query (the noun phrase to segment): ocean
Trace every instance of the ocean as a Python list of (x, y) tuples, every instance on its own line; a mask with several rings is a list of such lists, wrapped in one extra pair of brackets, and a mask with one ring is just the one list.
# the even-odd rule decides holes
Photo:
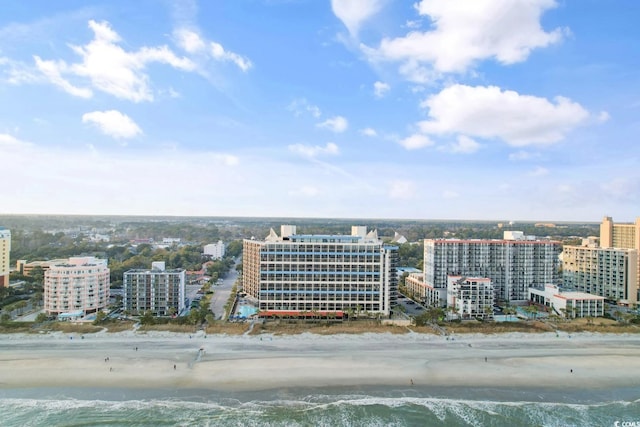
[(154, 427), (171, 426), (411, 426), (597, 426), (640, 427), (640, 388), (609, 390), (535, 390), (448, 388), (357, 388), (333, 389), (283, 389), (254, 392), (219, 392), (208, 390), (157, 390), (57, 388), (22, 389), (0, 389), (0, 426), (8, 427), (150, 426)]

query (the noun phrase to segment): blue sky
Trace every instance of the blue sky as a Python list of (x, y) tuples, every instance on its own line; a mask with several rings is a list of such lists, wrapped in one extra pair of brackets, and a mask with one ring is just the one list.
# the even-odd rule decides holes
[(0, 17), (0, 161), (2, 168), (0, 213), (106, 214), (376, 218), (599, 221), (605, 214), (626, 222), (640, 215), (640, 120), (640, 31), (637, 26), (640, 4), (633, 0), (425, 0), (412, 2), (387, 0), (65, 1), (8, 1)]

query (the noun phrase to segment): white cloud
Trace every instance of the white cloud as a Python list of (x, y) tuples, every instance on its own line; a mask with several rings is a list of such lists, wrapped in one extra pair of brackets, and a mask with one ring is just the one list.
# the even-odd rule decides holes
[(374, 94), (377, 98), (381, 98), (385, 96), (388, 91), (390, 90), (390, 86), (386, 83), (378, 81), (377, 80), (374, 84)]
[(31, 146), (31, 144), (20, 140), (11, 135), (7, 134), (0, 134), (0, 147), (9, 148), (26, 147)]
[(321, 116), (321, 110), (316, 106), (311, 104), (304, 98), (299, 98), (294, 100), (287, 106), (287, 110), (292, 111), (295, 116), (299, 116), (305, 113), (310, 113), (313, 117), (318, 118)]
[(412, 31), (402, 37), (383, 39), (377, 49), (364, 49), (372, 59), (378, 59), (413, 63), (412, 67), (416, 70), (420, 70), (420, 64), (425, 64), (439, 72), (464, 72), (477, 61), (492, 58), (505, 65), (525, 61), (533, 49), (546, 47), (561, 40), (565, 30), (557, 28), (547, 33), (540, 25), (541, 14), (557, 6), (555, 0), (442, 0), (423, 0), (415, 5), (419, 14), (430, 19), (432, 23), (430, 31)]
[(341, 116), (334, 116), (336, 117), (330, 118), (323, 122), (316, 125), (318, 127), (327, 129), (336, 133), (341, 133), (347, 130), (348, 126), (348, 122), (347, 119)]
[(128, 116), (116, 110), (111, 110), (107, 111), (96, 111), (84, 114), (82, 117), (82, 123), (90, 123), (96, 126), (103, 133), (117, 139), (127, 139), (132, 138), (142, 133), (142, 131), (136, 123)]
[(89, 26), (94, 33), (94, 39), (85, 46), (71, 46), (72, 50), (82, 58), (81, 62), (68, 64), (64, 61), (44, 60), (35, 56), (36, 66), (49, 81), (72, 95), (86, 98), (92, 96), (91, 89), (79, 87), (68, 79), (88, 79), (92, 87), (119, 98), (137, 102), (153, 100), (153, 94), (149, 84), (151, 79), (145, 72), (146, 66), (151, 63), (163, 63), (180, 70), (191, 71), (195, 70), (195, 65), (190, 59), (176, 56), (167, 46), (151, 47), (143, 47), (137, 51), (126, 51), (118, 44), (121, 40), (120, 36), (111, 28), (108, 22), (97, 22), (90, 19)]
[(364, 22), (376, 14), (381, 9), (383, 2), (380, 0), (332, 0), (331, 3), (333, 13), (340, 19), (348, 30), (352, 37), (356, 37), (361, 26)]
[(216, 163), (226, 166), (236, 166), (238, 165), (240, 161), (238, 157), (234, 155), (219, 153), (211, 153), (210, 156)]
[(528, 160), (534, 157), (538, 157), (538, 153), (533, 153), (526, 151), (521, 150), (513, 153), (510, 153), (508, 157), (510, 161), (521, 161)]
[(399, 141), (399, 144), (406, 148), (408, 150), (412, 150), (421, 148), (433, 145), (434, 143), (428, 136), (420, 134), (413, 134)]
[(566, 133), (584, 122), (590, 115), (582, 106), (564, 97), (556, 97), (553, 103), (544, 98), (518, 94), (514, 91), (503, 91), (496, 86), (474, 87), (456, 84), (446, 88), (424, 101), (421, 106), (428, 108), (429, 119), (418, 124), (423, 133), (431, 135), (453, 134), (457, 133), (482, 138), (499, 138), (513, 146), (524, 146), (532, 144), (551, 144), (562, 140)]
[(174, 37), (178, 46), (184, 50), (189, 53), (196, 53), (201, 52), (205, 49), (206, 45), (202, 39), (196, 32), (183, 28), (174, 31)]
[(371, 137), (375, 137), (378, 135), (376, 130), (372, 128), (365, 128), (360, 130), (360, 133), (365, 136)]
[(307, 157), (312, 158), (316, 157), (320, 155), (335, 155), (339, 154), (339, 148), (335, 143), (329, 142), (324, 147), (318, 146), (312, 146), (301, 144), (293, 144), (288, 146), (289, 150), (293, 152), (301, 155)]
[(474, 140), (464, 135), (459, 135), (457, 141), (450, 146), (450, 150), (454, 153), (469, 154), (476, 152), (480, 148), (480, 144)]
[(415, 197), (416, 193), (416, 187), (414, 182), (406, 180), (395, 180), (390, 183), (390, 188), (388, 194), (389, 197), (393, 199), (402, 199), (407, 200)]
[(529, 173), (530, 176), (535, 177), (539, 177), (543, 176), (548, 175), (550, 171), (547, 169), (541, 166), (538, 166)]
[(252, 62), (248, 59), (236, 53), (229, 51), (225, 50), (221, 44), (214, 42), (210, 42), (210, 51), (214, 59), (222, 61), (228, 61), (232, 62), (237, 66), (244, 72), (248, 71), (253, 66)]
[(609, 112), (603, 111), (599, 113), (598, 118), (597, 118), (599, 122), (603, 123), (609, 120), (610, 118)]

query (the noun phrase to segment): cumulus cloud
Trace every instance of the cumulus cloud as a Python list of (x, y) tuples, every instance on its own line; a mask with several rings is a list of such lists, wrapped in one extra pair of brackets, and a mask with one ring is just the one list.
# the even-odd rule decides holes
[(390, 90), (390, 86), (386, 83), (378, 81), (377, 80), (374, 84), (374, 94), (377, 98), (381, 98), (385, 96), (388, 91)]
[(174, 37), (178, 46), (184, 50), (189, 53), (196, 53), (204, 51), (206, 46), (205, 42), (202, 39), (196, 32), (183, 28), (174, 31)]
[(428, 31), (412, 31), (401, 37), (383, 39), (377, 48), (369, 49), (364, 46), (366, 53), (373, 59), (396, 61), (406, 64), (405, 74), (409, 77), (424, 75), (423, 64), (441, 73), (456, 72), (464, 72), (477, 61), (492, 58), (503, 64), (512, 64), (526, 60), (532, 50), (548, 46), (561, 40), (566, 30), (558, 28), (548, 32), (541, 27), (540, 21), (542, 13), (557, 6), (555, 0), (475, 0), (471, 2), (467, 0), (423, 0), (415, 5), (419, 15), (429, 18), (432, 24)]
[(470, 154), (476, 152), (480, 148), (480, 144), (474, 140), (464, 135), (460, 135), (455, 143), (451, 144), (450, 149), (453, 153)]
[(544, 98), (520, 94), (514, 91), (502, 90), (496, 86), (476, 87), (457, 84), (448, 87), (424, 101), (421, 106), (428, 108), (429, 119), (417, 124), (422, 132), (429, 135), (460, 134), (482, 138), (498, 138), (513, 146), (524, 146), (532, 144), (551, 144), (562, 140), (566, 133), (589, 119), (589, 113), (580, 105), (564, 97), (556, 97), (553, 103)]
[(245, 72), (249, 70), (253, 65), (252, 62), (248, 59), (236, 53), (229, 51), (225, 50), (221, 44), (215, 42), (211, 42), (210, 47), (210, 51), (214, 59), (222, 61), (229, 61), (233, 63)]
[(352, 36), (356, 37), (361, 26), (364, 22), (379, 12), (383, 2), (380, 0), (332, 0), (331, 2), (332, 10), (336, 17), (341, 20)]
[(399, 141), (399, 144), (406, 148), (408, 150), (412, 150), (421, 148), (433, 145), (434, 143), (428, 136), (421, 134), (413, 134)]
[(130, 139), (142, 133), (142, 131), (136, 123), (128, 116), (116, 110), (109, 110), (107, 111), (96, 111), (84, 114), (82, 117), (82, 123), (89, 123), (94, 125), (104, 134), (117, 139)]
[[(88, 24), (90, 29), (94, 32), (94, 40), (83, 46), (71, 45), (71, 49), (81, 57), (81, 62), (69, 64), (61, 60), (45, 60), (39, 57), (34, 57), (36, 67), (47, 80), (74, 96), (87, 98), (93, 95), (92, 88), (99, 90), (119, 98), (137, 102), (153, 100), (153, 94), (149, 85), (150, 79), (145, 70), (149, 63), (163, 63), (180, 70), (191, 71), (195, 69), (195, 65), (190, 59), (176, 56), (167, 46), (151, 47), (143, 47), (136, 51), (127, 51), (120, 46), (121, 38), (110, 26), (108, 22), (97, 22), (91, 19)], [(74, 79), (81, 82), (85, 87), (73, 83), (68, 79)], [(86, 86), (88, 80), (90, 87)]]
[(325, 121), (317, 124), (316, 126), (322, 128), (327, 129), (333, 132), (337, 133), (341, 133), (347, 130), (348, 126), (348, 122), (347, 119), (341, 116), (336, 116)]
[(378, 135), (376, 130), (372, 128), (365, 128), (360, 130), (360, 133), (365, 136), (371, 137), (375, 137)]
[(324, 147), (320, 146), (313, 146), (301, 144), (293, 144), (288, 146), (289, 150), (293, 152), (301, 155), (305, 157), (313, 158), (322, 155), (335, 155), (339, 154), (339, 148), (335, 143), (329, 142)]
[(318, 118), (321, 116), (321, 112), (320, 108), (314, 105), (309, 103), (305, 98), (294, 99), (287, 107), (287, 110), (292, 111), (295, 116), (299, 116), (305, 113), (310, 113), (313, 117)]

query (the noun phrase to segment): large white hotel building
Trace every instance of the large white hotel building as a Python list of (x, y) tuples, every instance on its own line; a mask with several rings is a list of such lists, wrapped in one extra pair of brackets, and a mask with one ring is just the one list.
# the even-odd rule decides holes
[(367, 233), (366, 227), (353, 226), (351, 235), (311, 235), (297, 234), (295, 225), (282, 225), (280, 237), (273, 230), (265, 240), (243, 240), (243, 291), (257, 300), (262, 314), (267, 316), (285, 313), (294, 316), (312, 312), (327, 316), (341, 316), (346, 312), (365, 312), (387, 316), (397, 299), (397, 247), (385, 245), (378, 237), (376, 231)]
[(94, 257), (72, 257), (67, 260), (52, 265), (44, 272), (44, 309), (48, 315), (57, 315), (82, 312), (82, 315), (96, 312), (109, 306), (110, 274), (106, 259), (98, 259)]
[(494, 288), (496, 299), (512, 302), (528, 301), (530, 287), (541, 289), (548, 283), (558, 283), (560, 279), (559, 258), (561, 243), (557, 241), (545, 240), (523, 235), (521, 232), (506, 232), (503, 240), (460, 239), (425, 239), (424, 244), (424, 289), (438, 290), (441, 306), (445, 303), (448, 276), (452, 275), (491, 279)]

